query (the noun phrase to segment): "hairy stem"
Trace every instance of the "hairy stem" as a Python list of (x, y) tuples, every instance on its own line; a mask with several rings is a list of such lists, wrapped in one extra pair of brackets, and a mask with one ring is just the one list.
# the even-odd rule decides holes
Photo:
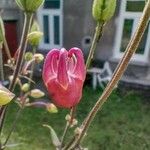
[(79, 136), (76, 137), (73, 143), (67, 150), (73, 150), (80, 142), (84, 136), (89, 127), (95, 116), (112, 92), (114, 88), (122, 76), (127, 67), (132, 56), (135, 52), (139, 45), (145, 30), (149, 21), (150, 13), (150, 0), (148, 0), (145, 7), (141, 18), (135, 33), (133, 37), (130, 41), (126, 49), (126, 51), (122, 59), (119, 63), (115, 71), (111, 80), (108, 84), (101, 96), (96, 103), (90, 112), (87, 117), (83, 122), (83, 123), (80, 128), (82, 129), (81, 135), (80, 133)]
[(93, 57), (97, 44), (99, 41), (102, 35), (103, 28), (104, 26), (104, 22), (100, 22), (102, 23), (98, 22), (95, 30), (94, 36), (91, 47), (89, 51), (89, 53), (86, 63), (86, 68), (88, 69), (91, 63), (91, 61)]

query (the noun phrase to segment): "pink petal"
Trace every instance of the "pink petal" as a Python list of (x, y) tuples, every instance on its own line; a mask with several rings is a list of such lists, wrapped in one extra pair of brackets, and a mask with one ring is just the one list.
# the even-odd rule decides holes
[(75, 47), (75, 48), (70, 49), (69, 51), (69, 55), (73, 56), (74, 53), (75, 56), (77, 61), (74, 69), (73, 74), (78, 78), (83, 81), (85, 80), (86, 72), (84, 60), (83, 54), (81, 50), (81, 49)]
[(57, 64), (57, 59), (58, 61), (60, 51), (57, 49), (53, 49), (47, 54), (43, 67), (43, 74), (42, 74), (44, 82), (45, 82), (46, 85), (47, 83), (47, 82), (53, 78), (54, 78), (58, 75), (55, 74), (57, 73), (56, 71), (58, 67)]
[(69, 80), (67, 70), (67, 66), (68, 52), (67, 53), (66, 49), (62, 48), (60, 51), (59, 59), (58, 66), (57, 79), (59, 84), (65, 89), (67, 89), (69, 82)]

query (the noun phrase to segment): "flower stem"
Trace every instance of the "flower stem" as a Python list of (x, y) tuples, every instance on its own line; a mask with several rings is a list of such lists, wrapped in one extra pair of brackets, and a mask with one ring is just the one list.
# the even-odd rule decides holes
[[(27, 45), (27, 36), (30, 29), (33, 15), (32, 13), (25, 13), (25, 19), (24, 24), (23, 31), (20, 44), (19, 48), (20, 50), (19, 55), (17, 59), (17, 62), (15, 70), (13, 75), (13, 79), (11, 83), (9, 89), (11, 90), (9, 91), (14, 91), (15, 84), (22, 66), (24, 53), (25, 53)], [(8, 106), (3, 106), (1, 109), (1, 114), (2, 114), (4, 115), (0, 116), (1, 118), (0, 127), (0, 131), (2, 131), (3, 126), (6, 114), (6, 111)], [(6, 137), (6, 142), (4, 144), (6, 145), (10, 137), (10, 136), (14, 130), (13, 126), (16, 126), (13, 124), (16, 124), (19, 117), (18, 112), (22, 111), (20, 110), (18, 110), (16, 117), (12, 126), (13, 130), (12, 128), (11, 130), (7, 138)], [(4, 146), (3, 150), (5, 148)]]
[(8, 44), (6, 40), (6, 37), (4, 37), (3, 40), (3, 42), (6, 54), (7, 54), (8, 59), (12, 60), (11, 54), (9, 49)]
[(149, 21), (150, 13), (150, 0), (147, 1), (149, 2), (147, 2), (142, 15), (139, 22), (138, 26), (134, 35), (130, 41), (127, 47), (123, 57), (122, 59), (119, 63), (115, 71), (111, 80), (108, 84), (101, 96), (96, 103), (93, 108), (90, 112), (87, 117), (83, 122), (80, 128), (82, 129), (81, 135), (80, 133), (78, 137), (77, 136), (73, 143), (67, 150), (73, 150), (80, 142), (84, 136), (89, 127), (95, 116), (112, 92), (114, 88), (122, 76), (127, 67), (132, 56), (135, 52), (139, 45), (145, 30)]
[(91, 47), (89, 51), (89, 53), (86, 63), (86, 68), (88, 69), (91, 63), (91, 61), (93, 57), (97, 44), (102, 36), (102, 32), (104, 27), (104, 22), (98, 22), (96, 27), (95, 30), (94, 36)]
[[(33, 61), (31, 67), (31, 72), (29, 78), (32, 79), (33, 78), (33, 74), (35, 65), (35, 61)], [(33, 49), (33, 57), (36, 52), (36, 46), (34, 46)], [(28, 81), (29, 84), (29, 88), (31, 85), (31, 80), (29, 80), (29, 83)]]
[(3, 63), (3, 57), (2, 48), (2, 44), (0, 42), (0, 80), (3, 81), (4, 81), (4, 76)]
[(65, 138), (67, 134), (69, 128), (72, 123), (72, 122), (74, 118), (76, 108), (74, 107), (73, 107), (70, 112), (71, 120), (68, 122), (67, 120), (66, 125), (61, 139), (61, 147), (63, 147)]
[(11, 128), (8, 135), (7, 136), (7, 137), (4, 143), (1, 148), (2, 150), (5, 149), (7, 143), (9, 139), (15, 128), (17, 124), (16, 124), (20, 116), (23, 109), (22, 108), (18, 108), (16, 115)]
[(31, 26), (31, 23), (33, 15), (32, 13), (25, 13), (25, 20), (24, 25), (23, 32), (20, 44), (19, 50), (20, 50), (16, 65), (16, 67), (13, 75), (13, 79), (10, 85), (9, 89), (12, 91), (14, 90), (16, 80), (21, 69), (23, 61), (23, 57), (25, 53), (27, 45), (27, 37), (29, 30)]

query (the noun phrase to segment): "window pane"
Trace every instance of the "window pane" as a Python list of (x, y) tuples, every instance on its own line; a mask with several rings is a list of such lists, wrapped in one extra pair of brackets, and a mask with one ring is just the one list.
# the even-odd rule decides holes
[(54, 44), (59, 45), (60, 43), (60, 28), (59, 30), (60, 26), (60, 23), (59, 16), (54, 16)]
[(43, 18), (43, 22), (44, 32), (43, 30), (44, 34), (44, 43), (49, 43), (50, 42), (49, 35), (49, 17), (46, 15), (44, 15)]
[(144, 54), (144, 52), (146, 44), (147, 37), (148, 33), (148, 30), (149, 24), (143, 36), (139, 46), (136, 52), (138, 54)]
[(125, 19), (124, 22), (123, 32), (121, 46), (121, 50), (119, 51), (124, 52), (127, 46), (127, 44), (128, 44), (131, 37), (132, 30), (133, 24), (133, 19)]
[(60, 7), (60, 0), (45, 0), (44, 7), (46, 10), (47, 8), (54, 9), (59, 9)]
[(143, 11), (145, 5), (145, 1), (127, 1), (126, 11), (138, 12)]

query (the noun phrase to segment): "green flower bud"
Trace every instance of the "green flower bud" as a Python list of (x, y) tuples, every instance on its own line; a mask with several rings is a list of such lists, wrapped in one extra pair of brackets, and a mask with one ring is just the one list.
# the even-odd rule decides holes
[(26, 61), (29, 61), (33, 59), (33, 54), (30, 52), (26, 52), (25, 55), (25, 57), (24, 57)]
[(38, 63), (42, 62), (44, 60), (44, 56), (41, 54), (40, 53), (36, 53), (34, 56), (35, 62)]
[(40, 31), (40, 28), (38, 22), (34, 20), (34, 21), (31, 27), (30, 32), (39, 31)]
[(51, 113), (57, 113), (58, 111), (57, 107), (52, 103), (48, 103), (46, 106), (47, 111)]
[(19, 9), (21, 9), (26, 12), (35, 12), (44, 2), (44, 0), (16, 0), (17, 5), (21, 8)]
[(4, 24), (2, 19), (0, 15), (0, 43), (3, 43), (3, 41), (5, 34)]
[(34, 89), (32, 90), (31, 91), (30, 96), (34, 98), (40, 98), (44, 96), (45, 94), (45, 93), (38, 89)]
[(81, 134), (82, 130), (81, 128), (77, 127), (74, 131), (75, 134), (77, 135)]
[(67, 114), (65, 118), (66, 121), (70, 122), (71, 118), (70, 114)]
[(24, 83), (26, 84), (23, 84), (21, 89), (24, 93), (25, 92), (29, 91), (30, 87), (29, 83)]
[(34, 31), (34, 32), (29, 33), (27, 37), (28, 42), (33, 46), (38, 46), (39, 43), (43, 35), (43, 33), (38, 31)]
[(6, 88), (4, 86), (0, 85), (0, 106), (2, 106), (7, 104), (16, 96)]
[(106, 22), (107, 21), (113, 16), (116, 8), (116, 0), (94, 0), (93, 4), (92, 13), (95, 20), (99, 22), (102, 21)]

